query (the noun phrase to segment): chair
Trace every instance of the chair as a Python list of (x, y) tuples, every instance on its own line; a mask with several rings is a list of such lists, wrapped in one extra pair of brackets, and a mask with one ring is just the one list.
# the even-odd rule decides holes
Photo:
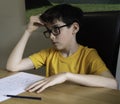
[(110, 69), (111, 72), (115, 77), (116, 71), (117, 62), (119, 49), (120, 39), (120, 11), (105, 11), (103, 12), (92, 12), (84, 13), (83, 21), (83, 25), (81, 27), (81, 34), (76, 37), (76, 38), (78, 42), (79, 43), (86, 46), (91, 47), (96, 49), (103, 60), (106, 64), (109, 69)]

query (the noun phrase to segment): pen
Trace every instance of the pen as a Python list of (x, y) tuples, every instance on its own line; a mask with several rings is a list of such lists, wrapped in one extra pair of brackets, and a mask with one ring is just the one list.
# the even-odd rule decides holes
[(14, 98), (18, 98), (29, 99), (37, 100), (41, 100), (41, 97), (35, 97), (27, 96), (23, 96), (11, 95), (5, 95), (5, 96)]

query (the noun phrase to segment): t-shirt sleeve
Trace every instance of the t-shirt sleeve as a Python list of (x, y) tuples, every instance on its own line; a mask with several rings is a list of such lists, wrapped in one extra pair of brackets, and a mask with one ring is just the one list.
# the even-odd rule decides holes
[(44, 64), (45, 66), (46, 59), (49, 53), (49, 50), (47, 49), (45, 50), (41, 50), (40, 52), (30, 55), (29, 57), (33, 63), (35, 68), (36, 69), (37, 69), (43, 66)]
[(97, 74), (97, 75), (101, 74), (101, 73), (106, 71), (109, 70), (104, 62), (95, 49), (94, 49), (89, 53), (88, 58), (88, 59), (90, 63), (89, 64), (90, 70), (90, 74)]

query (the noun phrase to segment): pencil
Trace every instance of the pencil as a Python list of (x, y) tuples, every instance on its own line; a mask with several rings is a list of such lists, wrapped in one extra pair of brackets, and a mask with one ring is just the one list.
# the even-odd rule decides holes
[(17, 98), (30, 99), (37, 100), (41, 100), (41, 97), (37, 97), (27, 96), (23, 96), (11, 95), (5, 95), (5, 96), (13, 98)]

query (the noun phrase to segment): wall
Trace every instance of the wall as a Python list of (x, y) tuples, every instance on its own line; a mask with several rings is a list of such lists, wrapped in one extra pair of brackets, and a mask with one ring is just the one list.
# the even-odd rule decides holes
[[(9, 55), (16, 44), (22, 35), (25, 29), (26, 25), (25, 4), (24, 0), (0, 0), (0, 68), (5, 69), (6, 63)], [(24, 56), (27, 56), (33, 53), (34, 52), (36, 52), (42, 48), (46, 47), (51, 44), (49, 42), (49, 41), (44, 38), (41, 32), (43, 30), (39, 30), (35, 32), (34, 32), (29, 41), (26, 48)]]
[(6, 61), (11, 50), (18, 39), (19, 36), (20, 38), (20, 34), (23, 29), (23, 27), (25, 24), (25, 13), (24, 0), (0, 0), (0, 67), (5, 68), (6, 62)]
[(119, 86), (118, 87), (120, 91), (120, 46), (119, 48), (119, 53), (118, 58), (118, 62), (116, 74), (116, 77), (118, 81)]

